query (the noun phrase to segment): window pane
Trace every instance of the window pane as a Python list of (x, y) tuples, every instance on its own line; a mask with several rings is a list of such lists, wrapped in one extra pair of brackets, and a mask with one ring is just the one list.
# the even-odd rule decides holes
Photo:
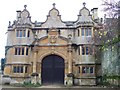
[(20, 69), (19, 65), (17, 68), (17, 73), (19, 73)]
[(82, 28), (81, 31), (81, 36), (84, 36), (84, 28)]
[(20, 30), (20, 32), (19, 35), (20, 33), (19, 37), (22, 37), (22, 30)]
[(17, 48), (18, 54), (19, 56), (20, 54), (21, 50), (20, 52), (21, 48)]
[(27, 37), (30, 37), (30, 31), (28, 31)]
[(17, 55), (17, 48), (15, 48), (15, 55)]
[(20, 74), (21, 73), (23, 73), (23, 66), (21, 66)]
[(23, 30), (23, 37), (27, 36), (26, 35), (26, 30)]
[(25, 68), (25, 73), (27, 73), (27, 65)]
[(82, 73), (85, 73), (86, 72), (86, 68), (84, 67), (82, 67)]
[(86, 54), (85, 53), (85, 49), (82, 45), (82, 55)]
[(93, 73), (93, 67), (90, 67), (90, 73)]
[(16, 66), (13, 67), (13, 72), (16, 73), (17, 71)]
[(21, 66), (17, 66), (19, 67), (19, 73), (21, 73)]
[(17, 30), (16, 33), (16, 37), (19, 37), (19, 30)]
[(22, 48), (22, 55), (24, 55), (24, 48)]
[(90, 54), (89, 53), (89, 49), (90, 48), (86, 47), (86, 55)]
[(28, 55), (28, 48), (26, 48), (26, 55)]
[(85, 32), (86, 36), (88, 36), (88, 29), (86, 27)]
[(86, 67), (86, 73), (89, 73), (89, 67)]
[(92, 33), (91, 28), (88, 28), (88, 36), (92, 36)]

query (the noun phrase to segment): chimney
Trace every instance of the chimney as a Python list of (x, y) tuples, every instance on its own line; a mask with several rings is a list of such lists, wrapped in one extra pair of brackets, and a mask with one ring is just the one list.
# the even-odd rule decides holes
[(20, 18), (21, 11), (20, 10), (15, 12), (17, 12), (17, 21), (18, 19), (19, 18)]
[(98, 18), (98, 8), (95, 8), (91, 9), (93, 20), (97, 20)]

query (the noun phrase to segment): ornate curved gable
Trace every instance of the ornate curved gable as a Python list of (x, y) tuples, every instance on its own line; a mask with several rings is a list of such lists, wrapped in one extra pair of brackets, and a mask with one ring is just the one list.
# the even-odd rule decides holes
[(59, 11), (55, 8), (55, 4), (54, 2), (53, 7), (49, 12), (49, 16), (48, 14), (47, 19), (42, 25), (43, 28), (49, 28), (56, 27), (54, 28), (59, 27), (65, 27), (65, 24), (62, 22), (61, 17), (59, 14)]
[(92, 17), (92, 15), (91, 15), (89, 10), (85, 7), (86, 3), (83, 3), (84, 7), (80, 10), (78, 17), (78, 19), (75, 24), (79, 25), (80, 24), (88, 24), (93, 22)]
[(31, 25), (32, 24), (31, 19), (31, 18), (30, 14), (26, 8), (28, 6), (24, 5), (24, 9), (21, 13), (21, 11), (17, 11), (18, 16), (17, 17), (17, 24), (20, 25), (28, 24)]

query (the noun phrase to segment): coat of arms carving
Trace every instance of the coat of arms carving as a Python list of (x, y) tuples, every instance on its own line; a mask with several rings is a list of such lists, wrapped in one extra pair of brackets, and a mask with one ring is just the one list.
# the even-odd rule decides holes
[(50, 39), (50, 43), (54, 44), (54, 42), (55, 44), (57, 40), (57, 36), (55, 35), (51, 35), (49, 39)]

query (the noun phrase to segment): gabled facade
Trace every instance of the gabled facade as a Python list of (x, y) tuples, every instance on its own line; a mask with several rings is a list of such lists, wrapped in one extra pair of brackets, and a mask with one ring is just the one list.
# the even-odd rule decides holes
[(22, 83), (29, 80), (33, 83), (40, 82), (38, 83), (45, 84), (56, 84), (73, 85), (71, 84), (80, 85), (96, 85), (97, 83), (97, 77), (102, 75), (101, 74), (101, 66), (100, 59), (96, 59), (94, 52), (94, 48), (96, 47), (94, 41), (94, 32), (95, 30), (99, 30), (99, 19), (97, 15), (97, 8), (91, 9), (92, 13), (85, 7), (85, 3), (84, 2), (83, 7), (80, 11), (78, 16), (78, 20), (73, 22), (73, 21), (66, 22), (61, 20), (61, 17), (58, 10), (56, 9), (55, 4), (53, 4), (53, 8), (49, 11), (49, 13), (45, 22), (32, 22), (31, 19), (29, 11), (26, 8), (26, 4), (23, 11), (17, 11), (17, 20), (15, 20), (13, 24), (10, 23), (8, 29), (7, 41), (6, 50), (6, 65), (4, 70), (4, 74), (10, 76), (12, 80)]

